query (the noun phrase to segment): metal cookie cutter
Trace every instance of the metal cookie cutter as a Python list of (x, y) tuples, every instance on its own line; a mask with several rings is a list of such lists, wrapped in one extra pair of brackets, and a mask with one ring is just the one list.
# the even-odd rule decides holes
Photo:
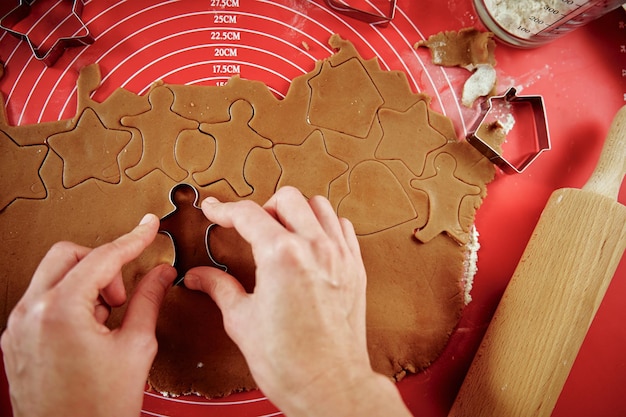
[[(471, 127), (467, 136), (467, 141), (471, 144), (490, 160), (508, 174), (521, 173), (543, 152), (551, 149), (551, 146), (543, 97), (539, 95), (527, 96), (516, 96), (517, 90), (511, 86), (503, 95), (490, 97), (481, 104), (481, 111), (480, 115), (472, 127)], [(534, 132), (535, 147), (527, 156), (518, 163), (511, 162), (489, 144), (487, 140), (481, 138), (479, 132), (481, 127), (486, 120), (493, 106), (495, 100), (501, 100), (507, 103), (515, 104), (516, 103), (525, 102), (529, 104), (532, 110), (534, 124), (533, 128)]]
[[(339, 0), (326, 0), (327, 4), (334, 10), (367, 23), (375, 25), (386, 25), (395, 17), (396, 5), (397, 0), (376, 0), (372, 3), (368, 2), (371, 7), (371, 11), (366, 9), (351, 5), (350, 3), (355, 3), (355, 1)], [(388, 9), (387, 12), (379, 11), (382, 9)]]
[(80, 23), (81, 29), (72, 36), (62, 37), (58, 38), (48, 50), (41, 50), (40, 46), (35, 45), (28, 32), (22, 32), (15, 29), (16, 25), (30, 14), (32, 6), (36, 0), (20, 0), (20, 4), (0, 19), (0, 28), (5, 30), (9, 33), (26, 42), (29, 46), (37, 60), (44, 62), (45, 65), (52, 66), (62, 54), (66, 48), (77, 46), (85, 46), (95, 42), (89, 30), (81, 18), (82, 11), (84, 6), (84, 0), (71, 0), (72, 4), (72, 8), (71, 15)]
[(198, 204), (200, 197), (198, 190), (193, 186), (187, 183), (180, 183), (172, 188), (169, 195), (170, 201), (174, 209), (162, 218), (159, 232), (169, 237), (174, 249), (174, 256), (173, 265), (178, 272), (178, 276), (173, 285), (181, 285), (184, 281), (184, 275), (190, 268), (198, 266), (214, 266), (226, 271), (227, 267), (214, 259), (209, 246), (209, 234), (214, 225), (204, 216)]

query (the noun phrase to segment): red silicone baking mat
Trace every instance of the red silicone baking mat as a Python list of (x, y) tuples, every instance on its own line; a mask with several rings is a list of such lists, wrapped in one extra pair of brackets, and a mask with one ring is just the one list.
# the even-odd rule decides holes
[[(432, 95), (432, 107), (452, 117), (461, 138), (477, 111), (462, 109), (458, 99), (463, 81), (470, 75), (465, 69), (433, 67), (427, 50), (413, 50), (413, 43), (441, 30), (455, 30), (469, 26), (480, 26), (470, 0), (427, 1), (399, 0), (394, 20), (386, 27), (372, 26), (330, 10), (322, 0), (86, 0), (82, 17), (96, 40), (90, 47), (69, 49), (51, 69), (34, 59), (26, 43), (6, 34), (0, 34), (0, 58), (6, 63), (6, 73), (0, 84), (11, 124), (27, 124), (72, 117), (75, 111), (77, 70), (87, 64), (99, 62), (104, 80), (94, 98), (101, 100), (119, 86), (141, 94), (158, 78), (169, 83), (219, 85), (235, 74), (265, 82), (279, 98), (286, 93), (291, 79), (312, 69), (315, 61), (333, 53), (326, 42), (333, 32), (352, 41), (364, 58), (378, 57), (382, 68), (406, 71), (412, 89)], [(405, 400), (415, 415), (445, 417), (499, 299), (517, 263), (541, 211), (551, 192), (558, 188), (583, 185), (593, 169), (613, 115), (626, 101), (626, 17), (622, 8), (593, 23), (546, 46), (533, 50), (516, 50), (499, 44), (496, 51), (499, 90), (515, 85), (522, 94), (542, 94), (545, 99), (553, 147), (521, 175), (498, 174), (476, 219), (481, 246), (472, 300), (442, 357), (422, 374), (408, 377), (398, 384)], [(583, 346), (555, 410), (554, 416), (626, 416), (623, 388), (626, 384), (626, 311), (622, 300), (626, 290), (626, 263), (623, 259)], [(142, 416), (270, 416), (281, 415), (258, 390), (212, 401), (195, 397), (165, 398), (156, 393), (146, 392)], [(0, 416), (11, 416), (6, 380), (0, 380)], [(37, 0), (59, 8), (64, 0)], [(626, 186), (621, 187), (620, 202), (626, 203)], [(11, 3), (4, 2), (0, 9), (10, 10)]]

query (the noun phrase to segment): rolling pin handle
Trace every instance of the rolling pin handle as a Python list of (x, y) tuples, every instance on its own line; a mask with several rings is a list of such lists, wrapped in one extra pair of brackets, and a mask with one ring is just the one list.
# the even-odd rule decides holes
[(588, 182), (584, 185), (583, 189), (589, 191), (617, 200), (623, 178), (626, 174), (626, 105), (619, 110), (614, 118), (610, 128), (598, 162)]

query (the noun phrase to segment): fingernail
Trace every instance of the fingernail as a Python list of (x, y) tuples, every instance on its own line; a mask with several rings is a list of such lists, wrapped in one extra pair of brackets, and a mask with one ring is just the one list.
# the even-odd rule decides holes
[(162, 266), (162, 270), (159, 276), (161, 283), (168, 287), (172, 285), (176, 279), (177, 277), (177, 271), (170, 265), (165, 264), (167, 265), (163, 267)]
[(187, 273), (184, 277), (183, 281), (185, 284), (185, 286), (191, 289), (195, 288), (196, 284), (197, 284), (198, 278), (195, 274)]
[(212, 205), (220, 202), (219, 201), (219, 200), (214, 197), (210, 197), (212, 196), (205, 198), (202, 203), (202, 205)]
[(145, 215), (144, 215), (139, 224), (140, 225), (142, 225), (150, 223), (154, 217), (154, 215), (149, 213)]

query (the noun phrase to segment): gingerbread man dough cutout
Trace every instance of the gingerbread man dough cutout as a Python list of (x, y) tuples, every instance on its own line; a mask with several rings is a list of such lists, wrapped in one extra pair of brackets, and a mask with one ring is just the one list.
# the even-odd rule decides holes
[[(424, 243), (428, 242), (444, 231), (451, 237), (463, 245), (467, 242), (467, 232), (461, 225), (459, 218), (460, 207), (464, 197), (468, 195), (478, 195), (481, 191), (480, 187), (465, 183), (454, 175), (457, 165), (456, 159), (450, 154), (443, 152), (436, 156), (434, 163), (437, 168), (434, 176), (422, 179), (415, 179), (411, 180), (411, 186), (416, 189), (425, 191), (429, 199), (429, 211), (427, 225), (415, 231), (415, 237)], [(447, 190), (445, 193), (439, 190)]]
[(227, 181), (236, 193), (242, 198), (254, 192), (252, 188), (243, 176), (243, 171), (241, 167), (245, 167), (246, 160), (251, 150), (256, 147), (265, 148), (271, 148), (273, 143), (256, 132), (248, 125), (254, 115), (254, 110), (250, 103), (244, 100), (236, 100), (229, 109), (231, 120), (219, 123), (204, 123), (200, 124), (200, 130), (212, 136), (216, 141), (215, 158), (209, 169), (194, 174), (193, 178), (199, 185), (204, 186), (223, 179)]
[(134, 180), (138, 180), (154, 170), (158, 169), (175, 181), (180, 181), (187, 177), (187, 173), (177, 162), (175, 158), (175, 150), (177, 139), (182, 131), (198, 129), (199, 123), (181, 116), (171, 110), (174, 100), (174, 93), (166, 87), (160, 86), (153, 89), (148, 96), (152, 108), (147, 112), (132, 116), (126, 116), (121, 119), (122, 125), (139, 129), (143, 142), (143, 151), (138, 164), (126, 170), (127, 175)]

